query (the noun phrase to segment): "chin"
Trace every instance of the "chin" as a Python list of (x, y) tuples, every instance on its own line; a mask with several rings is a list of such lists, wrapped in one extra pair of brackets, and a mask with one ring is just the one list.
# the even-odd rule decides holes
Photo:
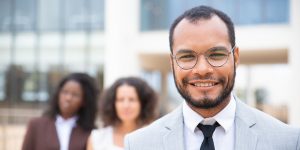
[(124, 122), (133, 122), (135, 119), (136, 118), (130, 117), (123, 117), (121, 120)]
[(218, 97), (214, 98), (210, 97), (203, 97), (201, 98), (186, 98), (187, 103), (188, 103), (194, 107), (196, 108), (207, 109), (213, 108), (216, 107), (222, 103), (225, 99), (221, 99)]

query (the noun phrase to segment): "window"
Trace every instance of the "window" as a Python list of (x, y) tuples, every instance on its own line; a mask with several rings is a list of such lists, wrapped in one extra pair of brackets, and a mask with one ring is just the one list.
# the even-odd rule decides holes
[(33, 30), (35, 26), (36, 20), (36, 10), (35, 1), (33, 0), (1, 0), (0, 3), (0, 31), (5, 32), (13, 30), (22, 31), (24, 31)]
[(66, 0), (64, 12), (65, 28), (68, 30), (80, 30), (99, 29), (103, 30), (104, 28), (104, 0)]
[(264, 0), (266, 1), (265, 4), (265, 18), (266, 22), (273, 23), (284, 23), (289, 22), (289, 1), (287, 0)]
[(1, 0), (0, 3), (0, 32), (7, 31), (11, 30), (10, 29), (11, 23), (11, 4), (12, 4), (10, 0)]
[(223, 11), (230, 16), (234, 23), (238, 25), (260, 24), (279, 23), (288, 23), (289, 19), (289, 0), (196, 0), (178, 0), (174, 1), (170, 0), (141, 0), (141, 31), (157, 30), (168, 29), (175, 18), (186, 10), (195, 6), (202, 5), (206, 5), (214, 7)]
[(14, 22), (15, 29), (18, 31), (25, 31), (34, 30), (36, 25), (36, 4), (34, 0), (15, 0), (14, 7), (15, 10), (14, 15), (15, 15)]
[(162, 0), (142, 0), (141, 11), (141, 29), (142, 31), (152, 29), (158, 30), (162, 29), (166, 29), (168, 27), (168, 23), (167, 18), (169, 18), (165, 9), (167, 7), (166, 3), (167, 5), (166, 1)]
[(72, 30), (84, 30), (82, 31), (91, 30), (104, 30), (104, 0), (42, 0), (0, 0), (0, 32), (8, 32), (14, 30), (17, 32), (32, 31), (38, 29), (42, 31), (60, 31), (61, 29)]
[(59, 30), (61, 25), (60, 21), (61, 21), (60, 17), (62, 12), (60, 10), (60, 0), (41, 0), (40, 3), (40, 7), (41, 5), (39, 12), (40, 17), (39, 18), (39, 29), (42, 31), (48, 31)]

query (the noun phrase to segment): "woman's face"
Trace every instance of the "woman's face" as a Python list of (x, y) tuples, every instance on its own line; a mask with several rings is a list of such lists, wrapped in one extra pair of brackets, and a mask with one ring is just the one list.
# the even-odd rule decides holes
[(133, 123), (131, 122), (136, 122), (139, 116), (141, 108), (140, 99), (139, 101), (138, 95), (135, 88), (132, 86), (125, 84), (118, 87), (116, 93), (116, 97), (115, 106), (118, 118), (124, 123), (127, 122)]
[(68, 80), (63, 86), (59, 93), (59, 106), (60, 112), (62, 117), (66, 119), (71, 117), (77, 114), (78, 110), (80, 109), (83, 104), (83, 92), (80, 85), (77, 81), (72, 80)]

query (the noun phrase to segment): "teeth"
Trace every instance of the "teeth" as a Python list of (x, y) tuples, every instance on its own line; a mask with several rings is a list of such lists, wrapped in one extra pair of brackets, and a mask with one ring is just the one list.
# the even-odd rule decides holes
[(209, 87), (214, 85), (214, 83), (195, 83), (194, 85), (198, 87)]

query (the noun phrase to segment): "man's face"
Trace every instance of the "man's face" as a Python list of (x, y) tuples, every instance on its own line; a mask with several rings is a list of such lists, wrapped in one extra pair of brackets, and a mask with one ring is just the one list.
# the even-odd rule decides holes
[(218, 16), (214, 16), (210, 19), (206, 20), (200, 20), (194, 23), (189, 22), (188, 20), (184, 19), (178, 24), (174, 31), (173, 40), (174, 42), (173, 47), (173, 55), (182, 50), (192, 50), (199, 54), (198, 57), (197, 63), (192, 69), (184, 70), (178, 66), (175, 59), (171, 58), (172, 69), (177, 89), (182, 96), (191, 106), (198, 108), (206, 109), (215, 107), (223, 103), (229, 102), (230, 98), (230, 94), (234, 85), (235, 75), (235, 67), (237, 64), (239, 57), (239, 52), (238, 48), (235, 48), (234, 53), (229, 54), (227, 62), (222, 67), (213, 67), (207, 62), (203, 54), (208, 50), (217, 47), (222, 47), (230, 51), (234, 45), (231, 45), (229, 41), (228, 31), (224, 22)]

